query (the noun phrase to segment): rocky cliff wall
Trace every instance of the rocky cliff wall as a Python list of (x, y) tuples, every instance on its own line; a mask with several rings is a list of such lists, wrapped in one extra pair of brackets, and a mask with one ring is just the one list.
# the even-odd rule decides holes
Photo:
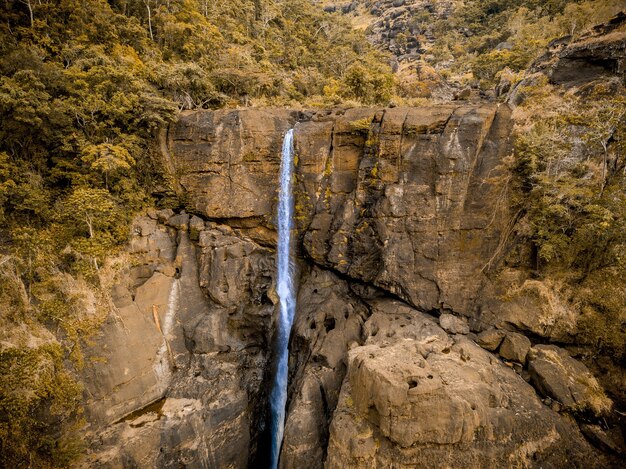
[(257, 110), (193, 113), (186, 115), (169, 132), (167, 145), (181, 188), (195, 210), (210, 219), (228, 220), (259, 241), (272, 243), (273, 218), (275, 210), (280, 143), (286, 129), (296, 126), (297, 215), (303, 255), (317, 264), (351, 278), (377, 286), (423, 310), (448, 310), (480, 319), (482, 306), (479, 298), (486, 271), (499, 260), (499, 248), (509, 220), (508, 207), (502, 197), (503, 159), (509, 152), (508, 141), (510, 126), (507, 106), (443, 106), (434, 108), (357, 109), (323, 113)]
[(112, 293), (113, 310), (88, 354), (92, 365), (86, 368), (89, 455), (81, 462), (84, 467), (168, 467), (175, 463), (191, 467), (262, 467), (265, 461), (268, 386), (271, 373), (271, 344), (276, 310), (274, 217), (281, 142), (287, 128), (296, 128), (296, 160), (298, 304), (291, 342), (289, 398), (281, 467), (384, 467), (400, 464), (428, 467), (564, 466), (570, 461), (600, 465), (612, 462), (589, 443), (569, 415), (584, 412), (586, 437), (600, 446), (615, 442), (595, 422), (611, 405), (595, 378), (563, 349), (530, 342), (515, 326), (516, 317), (524, 327), (544, 321), (540, 298), (533, 303), (502, 293), (523, 276), (523, 269), (505, 264), (513, 215), (506, 202), (510, 123), (508, 107), (488, 105), (303, 112), (284, 110), (254, 110), (187, 113), (161, 137), (163, 155), (182, 198), (196, 215), (153, 210), (135, 221), (132, 241)]
[[(280, 464), (282, 468), (447, 467), (623, 467), (625, 448), (618, 421), (624, 409), (609, 413), (613, 405), (592, 373), (569, 353), (576, 350), (576, 313), (550, 284), (534, 277), (533, 253), (510, 207), (511, 110), (505, 105), (488, 105), (310, 111), (259, 109), (186, 112), (158, 137), (164, 164), (188, 212), (152, 211), (136, 219), (130, 244), (111, 295), (111, 314), (87, 354), (89, 366), (85, 367), (87, 435), (91, 448), (83, 467), (263, 467), (265, 463), (268, 385), (272, 367), (271, 344), (277, 311), (275, 290), (275, 226), (280, 150), (285, 130), (295, 127), (298, 303), (290, 346), (289, 402)], [(566, 87), (611, 73), (612, 82), (623, 83), (622, 40), (611, 31), (608, 53), (588, 38), (543, 57), (532, 71)], [(598, 54), (611, 60), (578, 74), (572, 72), (583, 59), (596, 64)], [(509, 96), (513, 105), (521, 98), (518, 85)]]

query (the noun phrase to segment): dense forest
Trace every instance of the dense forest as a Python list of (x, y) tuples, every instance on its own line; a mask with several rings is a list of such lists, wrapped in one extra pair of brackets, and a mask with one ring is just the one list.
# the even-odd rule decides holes
[[(367, 29), (352, 26), (366, 18), (376, 2), (360, 1), (350, 16), (324, 7), (333, 2), (298, 0), (5, 0), (0, 5), (0, 330), (0, 466), (63, 467), (82, 451), (74, 432), (81, 427), (81, 387), (73, 372), (84, 365), (80, 345), (98, 326), (108, 305), (105, 293), (114, 267), (109, 259), (127, 243), (130, 219), (146, 207), (181, 207), (160, 168), (153, 141), (157, 130), (177, 118), (181, 111), (203, 108), (279, 106), (306, 107), (414, 105), (428, 103), (437, 87), (491, 90), (504, 79), (514, 85), (551, 40), (564, 35), (581, 36), (589, 26), (606, 20), (625, 6), (614, 1), (458, 0), (448, 18), (415, 17), (416, 24), (430, 23), (435, 37), (419, 63), (420, 74), (407, 77), (394, 74), (391, 53), (367, 41)], [(523, 220), (524, 234), (537, 243), (537, 267), (587, 312), (588, 341), (623, 360), (626, 347), (619, 329), (623, 316), (623, 280), (626, 276), (626, 230), (624, 92), (619, 82), (584, 90), (584, 99), (559, 90), (546, 82), (522, 82), (515, 155), (511, 157), (511, 201)], [(567, 159), (574, 150), (584, 157)]]

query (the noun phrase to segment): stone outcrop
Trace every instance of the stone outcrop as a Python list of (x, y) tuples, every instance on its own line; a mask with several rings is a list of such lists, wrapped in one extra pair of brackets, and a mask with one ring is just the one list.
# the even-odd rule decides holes
[(356, 109), (323, 113), (302, 113), (260, 110), (187, 113), (169, 132), (168, 153), (186, 197), (198, 212), (209, 218), (224, 219), (261, 244), (270, 242), (277, 185), (280, 146), (285, 129), (295, 125), (297, 161), (297, 215), (306, 255), (316, 263), (354, 279), (372, 284), (402, 298), (422, 310), (449, 310), (476, 316), (481, 307), (479, 293), (486, 278), (484, 274), (497, 260), (507, 221), (506, 205), (500, 199), (502, 188), (497, 179), (502, 175), (502, 159), (508, 152), (509, 121), (507, 108), (494, 106), (444, 106), (435, 108)]
[(547, 75), (552, 83), (569, 87), (580, 86), (595, 80), (609, 80), (615, 77), (622, 77), (626, 71), (626, 13), (622, 12), (605, 24), (599, 25), (575, 41), (568, 37), (555, 40), (550, 44), (548, 53), (538, 60), (533, 66), (532, 70)]
[(397, 463), (413, 467), (562, 467), (572, 460), (586, 461), (590, 467), (600, 467), (602, 462), (582, 437), (575, 424), (544, 406), (531, 386), (512, 370), (462, 335), (448, 336), (433, 319), (403, 304), (389, 300), (371, 301), (372, 314), (365, 324), (365, 340), (363, 345), (349, 350), (348, 371), (331, 425), (327, 468), (393, 467)]
[(526, 362), (526, 358), (531, 346), (530, 340), (522, 334), (512, 333), (507, 333), (504, 338), (500, 346), (499, 351), (500, 356), (505, 359), (514, 361), (523, 364)]
[[(86, 405), (90, 451), (80, 464), (84, 467), (167, 467), (183, 464), (192, 467), (246, 467), (256, 451), (259, 429), (265, 410), (265, 382), (271, 333), (273, 265), (273, 253), (246, 238), (234, 236), (231, 227), (203, 221), (187, 214), (163, 211), (136, 219), (129, 248), (130, 264), (120, 272), (112, 293), (114, 308), (88, 352), (91, 364), (84, 370), (88, 394)], [(190, 235), (199, 241), (190, 241)]]
[(553, 345), (537, 345), (530, 350), (528, 367), (531, 380), (541, 394), (556, 401), (566, 409), (577, 411), (590, 411), (598, 415), (605, 414), (610, 410), (612, 403), (606, 396), (600, 385), (584, 364), (574, 359), (563, 349)]

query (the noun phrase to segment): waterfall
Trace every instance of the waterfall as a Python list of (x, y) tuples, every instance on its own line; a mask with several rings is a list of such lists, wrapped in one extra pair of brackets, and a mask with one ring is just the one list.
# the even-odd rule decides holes
[(277, 293), (280, 301), (277, 336), (275, 344), (276, 368), (270, 398), (271, 430), (271, 468), (277, 468), (283, 436), (287, 396), (288, 364), (288, 343), (295, 311), (296, 300), (294, 295), (293, 274), (291, 259), (291, 233), (293, 225), (293, 199), (291, 181), (293, 169), (293, 129), (289, 129), (284, 138), (282, 149), (280, 175), (280, 188), (277, 218), (278, 234), (277, 257)]

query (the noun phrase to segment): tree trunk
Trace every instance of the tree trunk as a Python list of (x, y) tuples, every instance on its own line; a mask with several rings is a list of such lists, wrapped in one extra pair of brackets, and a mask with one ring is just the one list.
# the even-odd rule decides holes
[(151, 40), (154, 40), (153, 32), (152, 28), (151, 17), (151, 9), (149, 4), (149, 0), (145, 0), (145, 4), (147, 9), (148, 15), (148, 19), (149, 31)]

